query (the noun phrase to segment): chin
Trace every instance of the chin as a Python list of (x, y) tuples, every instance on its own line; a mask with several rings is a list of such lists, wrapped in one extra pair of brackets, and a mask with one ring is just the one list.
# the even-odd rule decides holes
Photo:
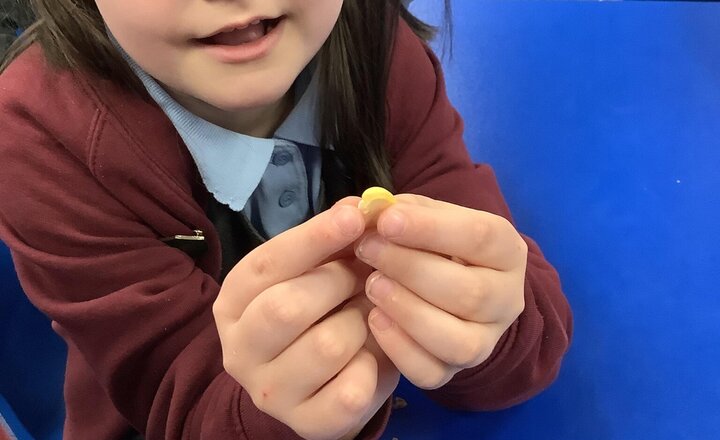
[[(280, 81), (273, 83), (267, 80), (260, 84), (246, 82), (241, 84), (235, 84), (222, 86), (205, 94), (205, 102), (221, 110), (228, 112), (235, 112), (245, 110), (261, 108), (275, 103), (281, 100), (287, 93), (293, 83), (290, 81), (286, 84)], [(229, 93), (228, 90), (234, 90), (234, 93)]]

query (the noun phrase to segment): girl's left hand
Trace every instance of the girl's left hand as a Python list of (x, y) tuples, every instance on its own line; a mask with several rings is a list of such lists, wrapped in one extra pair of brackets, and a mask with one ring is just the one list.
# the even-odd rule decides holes
[(509, 221), (499, 216), (415, 195), (397, 195), (398, 202), (385, 210), (378, 219), (377, 230), (360, 240), (355, 250), (358, 257), (377, 270), (367, 280), (366, 293), (375, 306), (369, 316), (370, 328), (379, 345), (406, 378), (421, 389), (435, 389), (445, 384), (459, 371), (479, 365), (489, 357), (501, 337), (523, 311), (527, 245)]

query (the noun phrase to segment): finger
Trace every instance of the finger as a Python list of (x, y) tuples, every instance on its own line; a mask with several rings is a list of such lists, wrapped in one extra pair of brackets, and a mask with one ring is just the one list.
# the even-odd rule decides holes
[[(368, 296), (374, 304), (411, 338), (431, 354), (450, 366), (464, 368), (475, 366), (490, 355), (500, 336), (496, 325), (482, 324), (462, 320), (430, 304), (400, 284), (386, 277), (380, 276), (373, 279), (372, 285), (368, 287)], [(382, 334), (372, 331), (382, 347)], [(376, 321), (376, 329), (382, 329), (377, 324), (383, 321)]]
[[(399, 378), (399, 374), (391, 361), (378, 344), (371, 332), (369, 333), (367, 339), (363, 347), (372, 353), (378, 364), (379, 373), (378, 384), (379, 388), (387, 389), (389, 393), (396, 388)], [(369, 314), (370, 310), (374, 309), (375, 305), (368, 299), (366, 295), (356, 297), (358, 299), (353, 299), (352, 303), (357, 303), (361, 307)]]
[(367, 263), (406, 287), (429, 303), (457, 317), (474, 322), (492, 323), (505, 318), (515, 312), (519, 305), (516, 296), (512, 294), (523, 287), (514, 285), (521, 279), (512, 272), (503, 272), (483, 267), (468, 266), (432, 253), (397, 245), (384, 239), (376, 234), (369, 234), (360, 247), (360, 253)]
[(235, 347), (238, 353), (242, 353), (243, 359), (238, 361), (245, 365), (260, 365), (274, 359), (304, 332), (329, 312), (359, 292), (363, 291), (366, 278), (370, 271), (367, 266), (357, 260), (330, 262), (296, 278), (275, 285), (267, 289), (252, 301), (241, 318), (233, 325), (236, 339), (228, 342), (229, 346)]
[(342, 370), (364, 344), (367, 338), (368, 330), (366, 323), (369, 310), (358, 307), (346, 307), (311, 328), (290, 345), (286, 350), (262, 368), (262, 376), (267, 387), (263, 391), (267, 395), (274, 394), (284, 396), (285, 401), (300, 403), (316, 392)]
[(510, 270), (523, 263), (526, 256), (526, 244), (510, 222), (500, 216), (447, 203), (420, 199), (422, 203), (396, 203), (382, 212), (378, 220), (378, 232), (390, 241), (412, 248), (431, 251), (439, 254), (458, 257), (471, 265), (488, 267), (499, 270)]
[(222, 286), (214, 307), (215, 315), (232, 319), (237, 319), (256, 295), (275, 284), (294, 278), (317, 266), (335, 253), (344, 249), (352, 243), (362, 234), (364, 227), (364, 219), (359, 209), (343, 204), (339, 204), (302, 224), (279, 235), (253, 250), (236, 265), (227, 276)]
[[(378, 377), (377, 382), (378, 391), (384, 394), (385, 397), (389, 397), (397, 387), (400, 379), (400, 373), (394, 363), (382, 349), (375, 338), (373, 334), (369, 332), (367, 340), (364, 346), (375, 358), (378, 366)], [(371, 305), (370, 309), (375, 307)]]
[(351, 259), (355, 259), (354, 247), (354, 243), (352, 243), (347, 246), (339, 251), (330, 256), (318, 264), (320, 265), (325, 264), (329, 262), (340, 260)]
[[(353, 242), (347, 246), (331, 255), (321, 262), (323, 264), (328, 262), (337, 260), (350, 258), (354, 256), (353, 249)], [(350, 196), (344, 198), (337, 202), (334, 206), (350, 206), (354, 208), (358, 206), (358, 204), (361, 199), (356, 196)]]
[(436, 208), (443, 209), (447, 207), (444, 205), (452, 205), (450, 203), (438, 200), (425, 196), (417, 194), (410, 194), (405, 193), (393, 195), (397, 201), (403, 203), (424, 206), (431, 208)]
[[(328, 439), (334, 439), (339, 438), (360, 424), (362, 420), (367, 420), (375, 398), (378, 372), (377, 364), (373, 355), (365, 349), (360, 349), (352, 358), (337, 376), (304, 402), (298, 406), (292, 417), (296, 420), (294, 426), (300, 425), (312, 427), (322, 427), (328, 434)], [(310, 437), (309, 433), (297, 432), (302, 437)], [(334, 414), (330, 419), (327, 414)]]
[(357, 196), (348, 196), (336, 202), (334, 206), (343, 205), (348, 206), (357, 207), (359, 203), (361, 200), (361, 198)]
[[(349, 258), (354, 256), (353, 244), (350, 245), (326, 258), (322, 263), (343, 259)], [(361, 198), (356, 196), (348, 196), (337, 202), (335, 206), (348, 206), (357, 207), (359, 202), (360, 202)], [(366, 224), (367, 227), (367, 221)]]
[(412, 383), (422, 389), (435, 389), (447, 383), (459, 369), (453, 368), (430, 353), (413, 339), (377, 307), (369, 315), (370, 330), (378, 344), (401, 373)]

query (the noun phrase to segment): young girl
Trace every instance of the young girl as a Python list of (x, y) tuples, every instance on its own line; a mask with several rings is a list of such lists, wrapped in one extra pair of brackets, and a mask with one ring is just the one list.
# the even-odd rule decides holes
[[(533, 241), (516, 233), (490, 168), (472, 164), (462, 140), (462, 122), (447, 99), (438, 61), (421, 39), (429, 31), (396, 0), (268, 0), (226, 1), (188, 0), (34, 0), (38, 21), (13, 48), (0, 80), (0, 238), (10, 247), (22, 286), (68, 344), (65, 438), (71, 439), (182, 438), (305, 439), (379, 438), (390, 414), (390, 397), (401, 374), (446, 407), (470, 410), (491, 410), (518, 404), (547, 387), (556, 376), (571, 335), (571, 315), (556, 274)], [(373, 184), (398, 191), (398, 203), (385, 210), (374, 225), (366, 221), (354, 196)]]

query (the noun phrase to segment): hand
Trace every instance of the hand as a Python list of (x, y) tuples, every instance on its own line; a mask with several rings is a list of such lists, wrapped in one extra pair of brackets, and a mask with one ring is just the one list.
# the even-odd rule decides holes
[(459, 371), (479, 365), (490, 356), (499, 339), (524, 309), (524, 284), (527, 259), (527, 245), (509, 221), (499, 216), (419, 196), (398, 195), (396, 204), (387, 208), (378, 219), (377, 232), (370, 232), (355, 249), (358, 257), (378, 270), (367, 279), (366, 294), (377, 307), (370, 312), (370, 328), (378, 343), (404, 376), (421, 389), (435, 389), (445, 384)]
[(287, 425), (302, 437), (315, 440), (334, 440), (349, 433), (356, 434), (373, 416), (393, 391), (391, 362), (368, 342), (367, 314), (372, 306), (359, 292), (372, 269), (355, 259), (335, 259), (364, 232), (363, 216), (356, 207), (357, 197), (343, 201), (329, 210), (259, 246), (238, 263), (226, 277), (213, 309), (223, 351), (223, 362), (228, 373), (240, 383), (259, 409)]

